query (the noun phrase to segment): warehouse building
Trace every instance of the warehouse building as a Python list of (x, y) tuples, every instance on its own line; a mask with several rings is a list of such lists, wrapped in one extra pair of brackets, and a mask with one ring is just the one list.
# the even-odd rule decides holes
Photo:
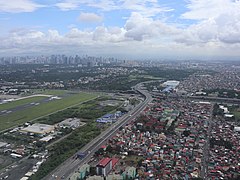
[(66, 119), (63, 121), (57, 124), (58, 126), (63, 128), (67, 127), (70, 128), (75, 129), (81, 126), (85, 125), (85, 123), (81, 122), (80, 119), (76, 118), (69, 118), (67, 119)]
[(27, 133), (31, 133), (36, 134), (41, 136), (42, 135), (43, 135), (53, 132), (55, 128), (54, 126), (45, 124), (36, 123), (20, 130), (20, 132)]

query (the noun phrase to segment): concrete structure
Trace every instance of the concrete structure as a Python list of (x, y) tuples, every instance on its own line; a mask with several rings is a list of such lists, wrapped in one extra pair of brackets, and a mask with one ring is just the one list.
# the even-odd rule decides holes
[(162, 84), (165, 86), (171, 86), (175, 87), (179, 85), (180, 82), (178, 81), (170, 80), (172, 81), (167, 81)]
[(10, 156), (14, 158), (22, 158), (22, 155), (17, 154), (15, 153), (11, 153)]
[(90, 165), (86, 164), (85, 164), (79, 168), (78, 171), (75, 172), (70, 178), (70, 180), (74, 180), (78, 179), (81, 180), (85, 179), (85, 178), (90, 171)]
[(97, 119), (96, 122), (103, 123), (111, 123), (116, 120), (116, 116), (113, 114), (107, 114), (103, 116), (102, 117)]
[(177, 81), (167, 81), (163, 83), (163, 86), (167, 87), (161, 91), (163, 92), (168, 92), (175, 89), (179, 84), (181, 82)]
[(25, 128), (21, 129), (20, 132), (28, 133), (32, 133), (40, 135), (44, 135), (49, 133), (53, 131), (54, 131), (55, 127), (51, 125), (43, 124), (35, 123), (37, 124), (34, 124)]
[(40, 141), (44, 142), (48, 142), (54, 138), (54, 137), (50, 135), (45, 137), (44, 137), (39, 140)]
[(103, 116), (102, 117), (97, 119), (96, 122), (103, 123), (112, 123), (116, 121), (118, 121), (116, 120), (124, 114), (120, 111), (115, 112), (117, 113), (111, 114), (107, 114)]
[(136, 176), (136, 168), (134, 167), (129, 167), (131, 166), (127, 167), (124, 173), (123, 174), (124, 179), (134, 179)]
[(228, 114), (229, 112), (228, 108), (222, 105), (221, 105), (218, 107), (224, 111), (224, 114)]
[(80, 167), (79, 172), (80, 173), (79, 176), (80, 180), (84, 179), (86, 176), (90, 171), (90, 165), (86, 164), (84, 164), (84, 165)]
[(34, 173), (30, 171), (26, 173), (25, 176), (27, 177), (31, 177)]
[(0, 148), (4, 147), (9, 143), (2, 142), (0, 142)]
[(240, 132), (240, 127), (234, 127), (234, 131), (239, 132)]
[(19, 180), (28, 180), (30, 178), (28, 177), (23, 177)]
[(224, 117), (229, 118), (233, 118), (235, 116), (232, 114), (224, 114)]
[(98, 176), (94, 175), (96, 176), (91, 176), (86, 179), (88, 180), (104, 180), (104, 177), (100, 176)]
[(117, 174), (110, 174), (112, 175), (108, 175), (106, 178), (106, 180), (123, 180), (124, 179), (121, 175)]
[(80, 119), (76, 118), (69, 118), (67, 119), (66, 119), (63, 121), (59, 123), (58, 124), (59, 127), (66, 127), (73, 128), (74, 129), (79, 127), (85, 124), (86, 123), (81, 122)]
[(105, 158), (101, 160), (96, 167), (97, 176), (98, 175), (100, 175), (107, 176), (108, 174), (112, 169), (112, 159), (110, 158)]

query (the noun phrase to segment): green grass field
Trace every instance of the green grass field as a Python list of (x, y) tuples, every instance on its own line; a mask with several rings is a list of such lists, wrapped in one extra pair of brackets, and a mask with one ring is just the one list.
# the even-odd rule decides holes
[(157, 77), (156, 77), (148, 75), (136, 75), (138, 76), (134, 75), (130, 75), (129, 78), (129, 79), (134, 80), (139, 78), (143, 78), (155, 80), (160, 80), (163, 78)]
[(36, 102), (46, 98), (47, 97), (37, 96), (35, 97), (31, 97), (23, 99), (10, 102), (3, 104), (0, 105), (0, 111), (2, 110), (6, 110), (17, 107), (18, 106), (19, 106), (31, 103), (32, 102)]
[(234, 111), (233, 113), (235, 117), (235, 118), (240, 120), (240, 112), (238, 111)]
[(229, 109), (231, 114), (233, 114), (234, 115), (236, 120), (240, 120), (240, 110), (239, 106), (235, 107), (236, 106), (231, 106)]
[[(57, 90), (45, 89), (47, 90), (41, 89), (38, 89), (30, 91), (35, 94), (41, 94), (50, 95), (54, 95), (59, 96), (69, 92), (71, 91), (65, 90)], [(27, 94), (30, 95), (32, 94)]]
[(16, 125), (19, 125), (28, 121), (30, 121), (43, 116), (56, 112), (56, 111), (64, 109), (70, 106), (76, 105), (84, 101), (90, 100), (91, 99), (97, 97), (97, 94), (78, 93), (80, 94), (76, 94), (69, 96), (68, 96), (59, 100), (54, 100), (47, 103), (44, 103), (24, 110), (13, 112), (9, 114), (4, 116), (0, 116), (0, 131), (7, 129)]

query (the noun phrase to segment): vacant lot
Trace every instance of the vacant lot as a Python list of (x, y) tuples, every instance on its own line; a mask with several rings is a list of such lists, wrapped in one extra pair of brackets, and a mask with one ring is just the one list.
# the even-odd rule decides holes
[(79, 94), (74, 94), (70, 96), (65, 97), (61, 99), (50, 101), (46, 103), (41, 104), (37, 106), (31, 107), (30, 108), (8, 114), (9, 115), (0, 116), (0, 131), (26, 122), (55, 112), (66, 108), (72, 106), (76, 105), (84, 101), (85, 101), (89, 100), (98, 96), (95, 94), (81, 93), (77, 93)]
[(240, 109), (237, 110), (233, 112), (236, 119), (240, 120)]

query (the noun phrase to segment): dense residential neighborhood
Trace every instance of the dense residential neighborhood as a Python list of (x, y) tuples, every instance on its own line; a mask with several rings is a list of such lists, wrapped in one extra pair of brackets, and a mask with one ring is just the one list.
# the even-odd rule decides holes
[[(203, 177), (214, 179), (237, 179), (239, 175), (240, 162), (239, 161), (240, 150), (239, 137), (239, 128), (235, 122), (226, 122), (223, 117), (221, 121), (212, 116), (212, 104), (205, 102), (195, 102), (187, 100), (177, 100), (169, 98), (158, 98), (149, 104), (139, 117), (129, 124), (121, 128), (110, 140), (95, 153), (94, 158), (98, 163), (90, 162), (90, 166), (95, 168), (95, 175), (91, 175), (86, 179), (103, 179), (102, 174), (108, 178), (113, 177), (120, 179), (126, 179), (125, 173), (130, 168), (134, 168), (135, 179), (191, 179)], [(101, 167), (104, 174), (99, 173), (99, 165)], [(77, 171), (74, 176), (75, 176), (83, 171)], [(110, 162), (116, 159), (117, 163)], [(87, 174), (94, 174), (92, 171)], [(134, 178), (129, 175), (128, 178)], [(113, 163), (108, 166), (109, 162)]]

